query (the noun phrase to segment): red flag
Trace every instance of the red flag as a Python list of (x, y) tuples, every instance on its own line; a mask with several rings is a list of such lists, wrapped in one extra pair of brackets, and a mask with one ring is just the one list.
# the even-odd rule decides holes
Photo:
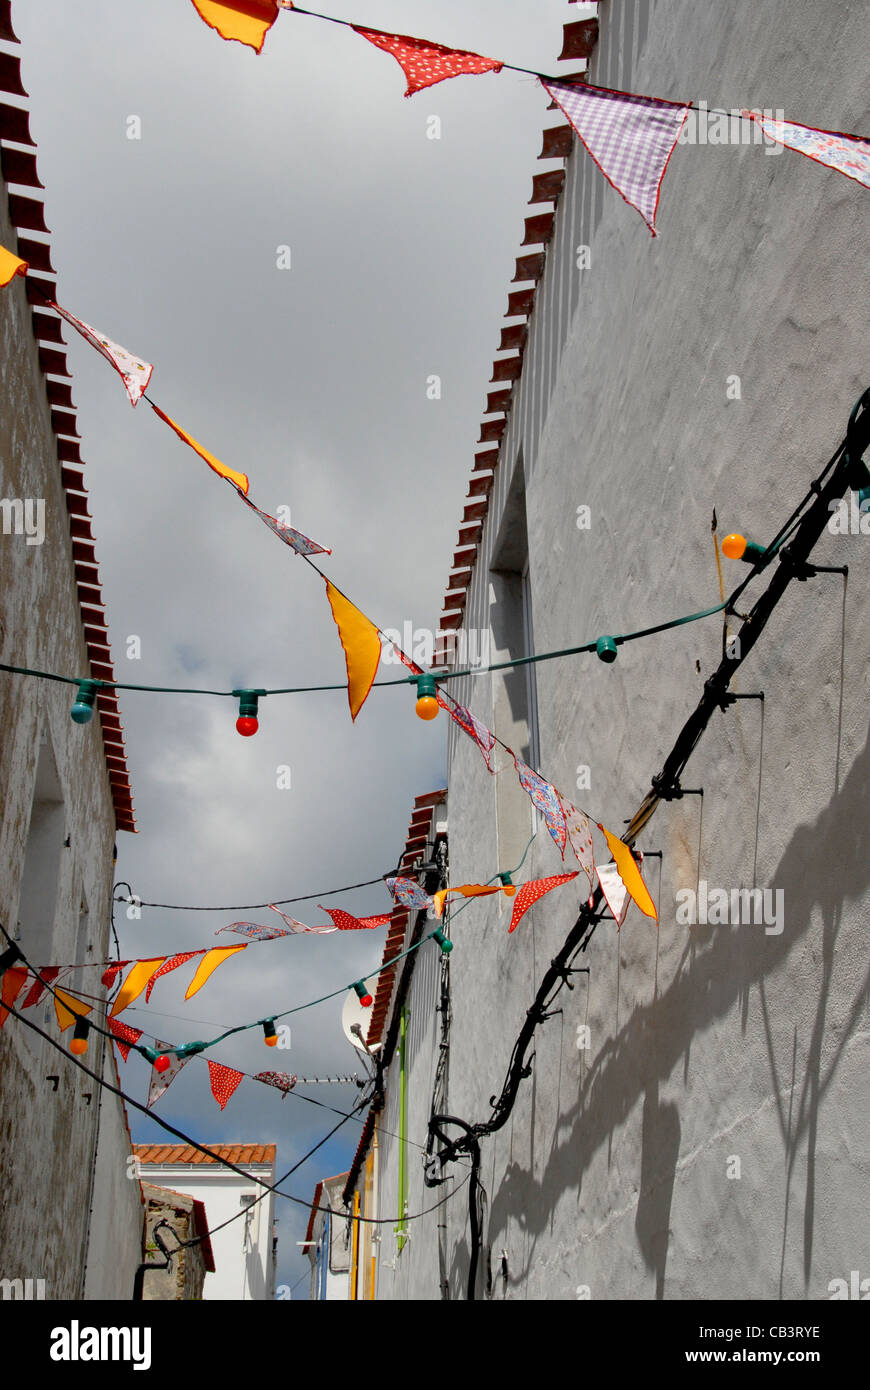
[(445, 79), (465, 74), (473, 75), (500, 71), (503, 65), (500, 61), (467, 51), (454, 49), (408, 36), (386, 33), (357, 26), (352, 26), (356, 32), (373, 44), (396, 58), (405, 73), (408, 83), (405, 97)]
[(555, 875), (544, 879), (528, 881), (519, 888), (514, 903), (509, 932), (513, 932), (526, 911), (542, 896), (557, 887), (577, 877), (578, 871), (565, 874)]
[(117, 1019), (110, 1018), (108, 1022), (110, 1031), (114, 1037), (122, 1059), (126, 1062), (129, 1056), (130, 1046), (138, 1042), (142, 1035), (141, 1030), (133, 1028)]
[(338, 930), (350, 930), (371, 929), (387, 924), (391, 919), (390, 913), (360, 919), (341, 909), (327, 909), (318, 903), (318, 907), (330, 916)]
[(204, 950), (181, 953), (164, 960), (151, 976), (148, 982), (145, 994), (146, 1004), (150, 999), (151, 993), (157, 981), (161, 976), (170, 972), (195, 956), (205, 954)]
[(208, 1063), (212, 1092), (222, 1111), (244, 1077), (245, 1074), (208, 1059)]
[(8, 1007), (14, 1005), (16, 999), (26, 982), (28, 974), (27, 968), (17, 967), (12, 967), (5, 970), (2, 976), (2, 986), (0, 986), (0, 999), (3, 1007), (0, 1007), (0, 1029), (8, 1017)]
[(22, 1008), (34, 1006), (39, 1002), (45, 990), (46, 985), (52, 983), (59, 975), (61, 967), (56, 966), (52, 967), (45, 967), (39, 971), (40, 978), (36, 979), (22, 1004)]

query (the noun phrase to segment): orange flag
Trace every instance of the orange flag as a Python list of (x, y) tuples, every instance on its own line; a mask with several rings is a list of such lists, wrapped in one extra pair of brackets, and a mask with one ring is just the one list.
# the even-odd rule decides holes
[(447, 897), (452, 894), (457, 893), (466, 898), (489, 895), (503, 891), (508, 896), (513, 896), (518, 891), (513, 884), (501, 885), (492, 885), (466, 884), (437, 892), (433, 896), (433, 900), (436, 916), (441, 917)]
[(8, 1007), (14, 1004), (28, 977), (28, 971), (26, 967), (9, 967), (2, 975), (2, 992), (0, 996), (4, 1007), (0, 1007), (0, 1029), (8, 1017)]
[(136, 962), (128, 974), (115, 1000), (109, 1016), (114, 1017), (125, 1009), (142, 993), (156, 969), (165, 961), (167, 957), (160, 957)]
[(630, 848), (616, 836), (606, 829), (602, 824), (598, 822), (598, 827), (605, 836), (619, 874), (628, 893), (642, 912), (657, 921), (657, 915), (655, 907)]
[(251, 46), (257, 54), (261, 51), (265, 37), (278, 15), (278, 0), (193, 0), (194, 5), (203, 20), (227, 41), (234, 40)]
[(30, 265), (0, 245), (0, 288), (6, 287), (17, 275), (26, 275)]
[(157, 415), (220, 476), (229, 480), (246, 495), (249, 488), (249, 481), (247, 475), (230, 469), (200, 444), (188, 433), (152, 402), (149, 402)]
[(77, 1017), (84, 1017), (92, 1011), (92, 1005), (87, 1005), (81, 1000), (61, 990), (55, 990), (55, 1006), (57, 1019), (59, 1027), (62, 1032), (74, 1023)]
[(196, 971), (185, 996), (186, 1000), (191, 998), (204, 985), (220, 964), (230, 956), (246, 948), (246, 944), (227, 947), (211, 948), (203, 957)]
[(373, 623), (326, 579), (327, 595), (345, 654), (348, 679), (348, 696), (351, 715), (354, 721), (367, 697), (374, 681), (381, 655), (380, 633)]

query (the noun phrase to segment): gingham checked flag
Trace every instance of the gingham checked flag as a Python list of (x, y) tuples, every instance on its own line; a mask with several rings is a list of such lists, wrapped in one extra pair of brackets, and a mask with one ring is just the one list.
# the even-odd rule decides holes
[(626, 201), (640, 213), (653, 236), (662, 178), (691, 106), (587, 85), (577, 86), (541, 80), (543, 86), (565, 115), (586, 149), (607, 179)]

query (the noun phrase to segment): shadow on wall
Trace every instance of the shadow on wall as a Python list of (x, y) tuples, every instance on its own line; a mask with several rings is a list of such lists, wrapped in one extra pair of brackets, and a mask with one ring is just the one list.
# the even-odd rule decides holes
[[(521, 1284), (533, 1266), (536, 1238), (548, 1228), (563, 1193), (580, 1188), (596, 1152), (624, 1122), (643, 1096), (641, 1172), (635, 1229), (642, 1256), (655, 1277), (657, 1299), (664, 1294), (671, 1203), (681, 1134), (678, 1106), (659, 1103), (659, 1089), (683, 1057), (687, 1077), (691, 1041), (715, 1020), (725, 1017), (755, 984), (759, 988), (771, 1076), (786, 1162), (782, 1247), (778, 1296), (782, 1297), (782, 1278), (795, 1163), (802, 1141), (807, 1143), (806, 1187), (804, 1197), (804, 1277), (807, 1288), (811, 1278), (815, 1195), (815, 1156), (819, 1106), (833, 1080), (846, 1044), (860, 1024), (870, 980), (870, 971), (856, 986), (848, 1020), (823, 1074), (822, 1049), (835, 946), (846, 901), (860, 899), (870, 887), (870, 730), (843, 786), (813, 824), (798, 826), (773, 875), (773, 884), (788, 885), (788, 927), (781, 936), (748, 933), (740, 926), (694, 927), (672, 983), (648, 1005), (636, 1008), (624, 1026), (605, 1044), (590, 1067), (575, 1106), (561, 1115), (547, 1164), (539, 1182), (517, 1162), (510, 1165), (492, 1199), (490, 1226), (494, 1243), (512, 1217), (529, 1236), (524, 1267), (512, 1271), (511, 1284)], [(784, 1103), (780, 1093), (794, 1078), (796, 1038), (788, 1076), (782, 1076), (777, 1065), (764, 985), (767, 974), (781, 966), (804, 938), (816, 905), (822, 913), (822, 974), (800, 1100)], [(467, 1268), (467, 1251), (457, 1247), (454, 1274)]]

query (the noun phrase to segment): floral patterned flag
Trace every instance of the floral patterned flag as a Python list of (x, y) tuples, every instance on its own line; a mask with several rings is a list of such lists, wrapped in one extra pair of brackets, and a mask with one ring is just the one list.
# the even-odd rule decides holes
[(385, 881), (387, 888), (396, 903), (409, 908), (427, 909), (432, 905), (433, 899), (413, 878), (405, 876), (387, 877)]
[(756, 111), (742, 110), (741, 115), (756, 122), (769, 138), (816, 161), (836, 170), (866, 187), (870, 187), (870, 142), (845, 132), (832, 132), (774, 119)]
[(568, 840), (575, 855), (588, 878), (590, 889), (592, 886), (595, 866), (593, 841), (591, 834), (591, 823), (589, 817), (560, 795), (560, 800), (565, 819)]
[(548, 831), (564, 859), (567, 837), (566, 821), (559, 794), (554, 786), (514, 755), (513, 756), (520, 782), (534, 804), (544, 817)]
[(338, 930), (349, 930), (370, 929), (384, 925), (392, 919), (390, 913), (360, 919), (341, 909), (327, 909), (318, 903), (318, 907), (330, 916)]
[(142, 1036), (142, 1031), (131, 1027), (119, 1020), (110, 1018), (108, 1022), (110, 1031), (114, 1038), (122, 1059), (127, 1062), (131, 1046), (137, 1043)]
[(408, 85), (404, 95), (408, 97), (421, 90), (448, 78), (464, 74), (477, 75), (492, 71), (499, 72), (503, 63), (471, 52), (451, 48), (403, 35), (390, 34), (353, 25), (354, 30), (373, 44), (396, 58), (406, 76)]
[(297, 553), (304, 556), (316, 554), (332, 554), (331, 549), (326, 548), (258, 507), (250, 500), (240, 488), (236, 488), (237, 493), (250, 509), (257, 514), (267, 527), (280, 539)]
[(180, 1072), (190, 1059), (190, 1057), (179, 1057), (171, 1051), (172, 1044), (160, 1041), (154, 1038), (154, 1047), (161, 1053), (165, 1053), (169, 1059), (169, 1067), (162, 1072), (158, 1072), (153, 1064), (151, 1073), (148, 1098), (146, 1104), (149, 1109), (160, 1099)]
[(653, 237), (661, 185), (670, 158), (691, 105), (587, 85), (573, 85), (540, 79), (543, 86), (571, 124), (587, 151), (607, 179), (628, 204), (640, 212)]
[(496, 743), (495, 735), (465, 707), (459, 704), (439, 688), (436, 697), (438, 702), (475, 742), (480, 751), (490, 773), (494, 773), (491, 761), (491, 755)]
[(619, 929), (624, 922), (631, 899), (615, 863), (611, 863), (596, 865), (596, 872), (606, 903)]
[(267, 1071), (256, 1074), (254, 1079), (277, 1088), (286, 1094), (293, 1090), (298, 1080), (298, 1076), (272, 1071)]
[(215, 1062), (209, 1058), (208, 1063), (212, 1092), (222, 1111), (244, 1077), (244, 1073)]
[(539, 898), (553, 889), (577, 877), (579, 870), (568, 873), (537, 880), (528, 881), (519, 888), (515, 898), (509, 929), (509, 933), (513, 932), (521, 919), (528, 910)]
[(153, 365), (143, 361), (131, 354), (108, 338), (99, 331), (76, 317), (53, 301), (48, 301), (51, 307), (99, 352), (122, 377), (131, 405), (135, 407), (148, 386), (153, 370)]
[[(245, 936), (253, 940), (265, 941), (288, 935), (292, 932), (282, 928), (269, 926), (264, 926), (249, 922), (240, 921), (217, 929), (216, 934), (224, 932), (231, 932)], [(309, 930), (300, 924), (297, 930)]]

